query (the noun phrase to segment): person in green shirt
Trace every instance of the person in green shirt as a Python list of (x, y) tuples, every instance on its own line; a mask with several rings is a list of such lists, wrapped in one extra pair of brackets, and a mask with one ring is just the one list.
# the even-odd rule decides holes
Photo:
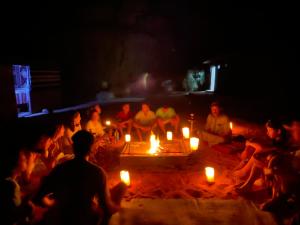
[(208, 116), (206, 122), (205, 128), (201, 135), (201, 140), (204, 141), (208, 142), (208, 145), (211, 146), (218, 144), (223, 143), (231, 137), (230, 121), (229, 120), (228, 116), (222, 113), (221, 110), (219, 103), (215, 102), (213, 102), (210, 107), (211, 112)]
[(157, 123), (159, 127), (164, 134), (166, 133), (166, 127), (169, 123), (174, 129), (175, 136), (177, 133), (180, 120), (179, 116), (178, 116), (173, 108), (166, 105), (162, 107), (161, 107), (156, 111)]

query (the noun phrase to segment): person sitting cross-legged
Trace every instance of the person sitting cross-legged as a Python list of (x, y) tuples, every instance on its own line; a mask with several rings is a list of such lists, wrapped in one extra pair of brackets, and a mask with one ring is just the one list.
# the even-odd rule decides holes
[(148, 104), (144, 103), (142, 105), (142, 108), (135, 116), (133, 125), (137, 132), (138, 137), (141, 142), (143, 140), (142, 135), (142, 133), (146, 133), (149, 136), (152, 130), (156, 125), (156, 117), (154, 112), (150, 110), (150, 108)]
[(213, 102), (210, 107), (211, 113), (208, 115), (204, 131), (202, 131), (201, 136), (201, 140), (204, 141), (208, 142), (209, 146), (212, 146), (218, 144), (223, 143), (227, 140), (230, 139), (231, 135), (230, 123), (229, 119), (226, 115), (221, 113), (221, 108), (218, 102)]
[(93, 136), (88, 131), (80, 130), (72, 138), (75, 158), (65, 162), (55, 167), (51, 172), (44, 180), (34, 200), (36, 204), (49, 207), (49, 211), (45, 214), (43, 224), (52, 224), (95, 225), (107, 220), (111, 215), (119, 210), (122, 197), (127, 189), (125, 183), (120, 183), (110, 191), (108, 189), (106, 172), (103, 169), (89, 162), (89, 156), (94, 140)]
[(118, 112), (116, 116), (117, 123), (117, 127), (121, 134), (122, 137), (123, 135), (123, 129), (125, 128), (127, 133), (130, 134), (131, 132), (131, 130), (133, 121), (132, 117), (133, 118), (132, 112), (130, 110), (130, 105), (127, 103), (122, 106), (122, 111)]
[(173, 108), (166, 105), (160, 108), (156, 111), (157, 123), (161, 131), (165, 134), (166, 134), (166, 127), (169, 123), (174, 129), (175, 136), (177, 133), (180, 120), (179, 116), (178, 116)]

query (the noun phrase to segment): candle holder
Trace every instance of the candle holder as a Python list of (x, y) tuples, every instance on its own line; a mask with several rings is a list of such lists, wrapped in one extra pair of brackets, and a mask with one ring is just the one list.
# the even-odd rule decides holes
[(126, 184), (126, 186), (130, 186), (130, 176), (128, 171), (126, 170), (121, 170), (120, 173), (120, 178), (122, 182)]
[(171, 131), (167, 131), (166, 136), (167, 134), (167, 139), (168, 141), (172, 141), (173, 137), (173, 133)]
[(215, 183), (215, 172), (213, 167), (205, 167), (205, 174), (207, 183), (210, 185)]

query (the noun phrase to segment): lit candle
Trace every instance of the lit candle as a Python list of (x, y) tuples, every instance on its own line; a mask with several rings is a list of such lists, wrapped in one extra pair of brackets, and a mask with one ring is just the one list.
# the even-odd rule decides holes
[(206, 179), (208, 183), (214, 183), (214, 168), (212, 167), (205, 167), (205, 171)]
[(126, 184), (128, 186), (130, 186), (130, 176), (128, 171), (126, 170), (121, 170), (120, 173), (120, 177), (122, 182)]
[(125, 142), (130, 142), (131, 140), (131, 135), (130, 134), (126, 134), (125, 137)]
[(167, 140), (170, 141), (172, 140), (172, 132), (171, 131), (167, 131)]
[(198, 150), (199, 142), (199, 138), (191, 137), (190, 140), (190, 146), (191, 150)]
[(110, 126), (111, 125), (111, 121), (109, 120), (108, 120), (105, 122), (107, 126)]
[(233, 130), (233, 124), (234, 123), (230, 122), (230, 129)]
[(183, 127), (182, 129), (183, 137), (187, 139), (190, 137), (190, 132), (188, 127)]

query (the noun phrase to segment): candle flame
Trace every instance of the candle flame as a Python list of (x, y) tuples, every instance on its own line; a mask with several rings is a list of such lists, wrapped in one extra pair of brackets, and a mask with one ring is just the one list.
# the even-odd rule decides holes
[(205, 171), (207, 182), (212, 183), (214, 182), (214, 168), (212, 167), (205, 167)]
[(128, 187), (130, 184), (130, 176), (128, 171), (126, 170), (121, 170), (120, 173), (120, 177), (122, 182), (124, 182)]
[(155, 135), (151, 135), (150, 138), (150, 145), (149, 154), (154, 155), (156, 155), (158, 152), (159, 145), (160, 143), (159, 139), (157, 139), (156, 140)]
[(230, 127), (231, 131), (233, 128), (233, 124), (234, 123), (230, 122)]

